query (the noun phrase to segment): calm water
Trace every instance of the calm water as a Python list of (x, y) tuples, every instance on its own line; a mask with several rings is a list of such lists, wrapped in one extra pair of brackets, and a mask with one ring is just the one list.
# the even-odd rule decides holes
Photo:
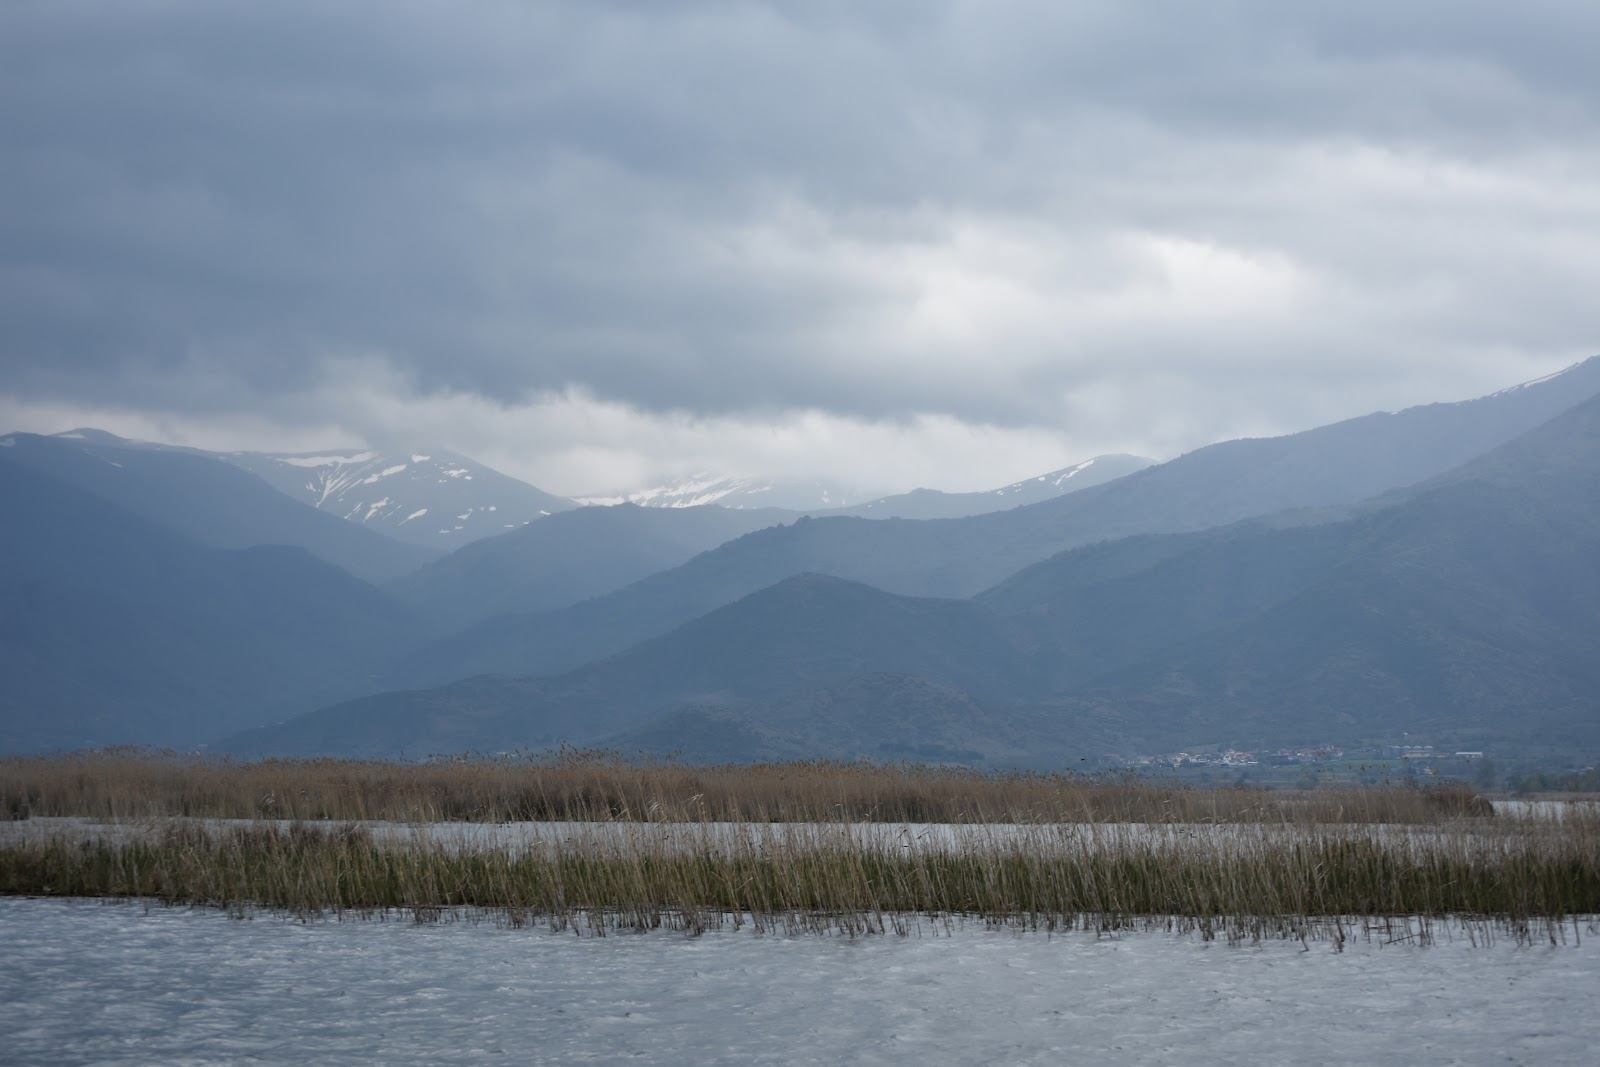
[[(634, 852), (655, 846), (705, 848), (745, 845), (756, 847), (810, 847), (843, 844), (895, 853), (908, 849), (969, 849), (1024, 844), (1032, 851), (1060, 850), (1072, 853), (1138, 843), (1196, 844), (1304, 837), (1310, 830), (1303, 826), (1272, 823), (925, 824), (859, 823), (580, 822), (576, 821), (496, 823), (446, 822), (413, 824), (377, 821), (360, 823), (380, 842), (392, 845), (426, 844), (466, 849), (523, 849), (569, 844)], [(107, 822), (81, 818), (37, 817), (23, 821), (0, 822), (0, 845), (53, 839), (122, 841), (153, 836), (171, 823), (191, 823), (216, 829), (262, 825), (254, 820), (154, 818)], [(1397, 847), (1434, 842), (1441, 831), (1430, 825), (1323, 824), (1314, 833), (1327, 837), (1378, 838)], [(1521, 812), (1538, 820), (1560, 818), (1561, 807), (1546, 812)], [(304, 824), (331, 832), (350, 823), (319, 822)]]
[(656, 1063), (922, 1063), (1592, 1064), (1600, 1036), (1600, 931), (1562, 946), (1472, 945), (1463, 936), (1428, 947), (1357, 941), (1338, 954), (1326, 943), (1232, 946), (1164, 933), (1041, 935), (965, 927), (904, 938), (783, 937), (729, 929), (696, 938), (664, 932), (596, 938), (461, 922), (419, 927), (407, 921), (297, 922), (267, 915), (241, 921), (213, 911), (82, 901), (0, 899), (0, 1062), (8, 1064), (346, 1064), (651, 1062)]

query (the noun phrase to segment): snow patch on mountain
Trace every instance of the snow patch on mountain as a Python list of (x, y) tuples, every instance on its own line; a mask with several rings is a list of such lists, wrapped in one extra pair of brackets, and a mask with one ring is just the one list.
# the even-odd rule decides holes
[(654, 486), (578, 497), (583, 505), (608, 506), (629, 503), (649, 507), (681, 508), (714, 505), (733, 509), (778, 508), (800, 511), (824, 510), (846, 506), (860, 498), (860, 494), (840, 486), (808, 481), (788, 481), (698, 472)]
[(990, 491), (993, 495), (1004, 497), (1027, 496), (1030, 503), (1035, 499), (1046, 499), (1064, 492), (1111, 480), (1151, 465), (1153, 461), (1135, 456), (1118, 454), (1098, 456), (1074, 465)]
[(399, 464), (397, 465), (388, 467), (376, 474), (370, 475), (363, 479), (361, 484), (372, 484), (382, 479), (404, 471), (408, 468), (408, 464)]
[[(574, 502), (543, 491), (465, 457), (434, 448), (386, 452), (367, 449), (296, 454), (242, 452), (223, 454), (219, 457), (257, 474), (281, 491), (354, 522), (410, 542), (448, 550), (575, 506)], [(453, 516), (447, 524), (418, 522), (430, 514)]]
[(282, 463), (296, 467), (312, 468), (345, 464), (366, 462), (376, 458), (377, 454), (372, 452), (361, 452), (339, 455), (319, 455), (283, 456), (279, 458)]
[(1547, 375), (1505, 388), (1489, 395), (1489, 397), (1499, 397), (1512, 394), (1553, 381), (1566, 375), (1583, 366), (1583, 363), (1578, 363)]
[(1103, 455), (1054, 471), (995, 489), (968, 493), (949, 493), (928, 489), (862, 501), (864, 494), (834, 485), (804, 481), (786, 481), (699, 472), (653, 486), (576, 498), (583, 505), (611, 506), (628, 503), (649, 507), (683, 508), (710, 505), (739, 509), (768, 507), (813, 514), (842, 514), (873, 518), (949, 518), (1007, 509), (1043, 500), (1118, 478), (1149, 466), (1153, 461), (1132, 455)]
[(968, 493), (948, 493), (927, 489), (877, 499), (845, 510), (841, 513), (862, 517), (922, 519), (955, 518), (1009, 509), (1046, 500), (1122, 477), (1152, 465), (1153, 461), (1138, 456), (1114, 454), (1095, 457), (1077, 464), (995, 489)]

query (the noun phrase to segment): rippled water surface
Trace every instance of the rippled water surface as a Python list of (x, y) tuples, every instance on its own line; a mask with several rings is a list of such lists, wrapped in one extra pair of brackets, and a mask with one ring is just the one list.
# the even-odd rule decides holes
[(1328, 943), (1230, 946), (1163, 932), (1056, 935), (921, 925), (921, 937), (765, 936), (732, 928), (695, 937), (661, 931), (601, 938), (465, 922), (418, 926), (407, 920), (302, 923), (266, 914), (242, 921), (214, 911), (86, 901), (0, 899), (0, 1064), (348, 1064), (642, 1062), (667, 1063), (923, 1063), (1591, 1064), (1600, 1040), (1600, 936), (1585, 925), (1562, 946), (1474, 945), (1461, 934), (1428, 947), (1357, 940), (1336, 953)]
[[(501, 849), (512, 851), (575, 845), (606, 850), (754, 847), (808, 848), (838, 846), (898, 853), (904, 850), (966, 851), (1020, 845), (1036, 853), (1080, 853), (1135, 844), (1172, 844), (1239, 843), (1307, 837), (1373, 839), (1398, 848), (1436, 842), (1442, 833), (1438, 825), (1242, 823), (1049, 823), (913, 824), (868, 822), (824, 823), (577, 821), (512, 822), (352, 822), (265, 823), (256, 820), (162, 817), (109, 821), (70, 817), (38, 817), (22, 821), (0, 822), (0, 845), (55, 840), (103, 840), (115, 842), (157, 838), (169, 827), (187, 825), (218, 831), (274, 825), (283, 830), (295, 825), (332, 833), (349, 826), (361, 826), (378, 843), (392, 847), (431, 846), (468, 850)], [(1453, 839), (1459, 847), (1474, 841), (1492, 845), (1506, 828), (1498, 821), (1484, 823), (1479, 832), (1457, 833)], [(1537, 823), (1557, 819), (1564, 808), (1551, 805), (1548, 812), (1519, 812)]]

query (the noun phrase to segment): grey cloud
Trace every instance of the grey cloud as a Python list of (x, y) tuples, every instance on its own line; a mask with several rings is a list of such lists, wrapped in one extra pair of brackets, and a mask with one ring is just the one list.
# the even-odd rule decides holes
[[(1128, 384), (1234, 377), (1251, 403), (1271, 376), (1321, 383), (1331, 362), (1395, 379), (1405, 361), (1490, 347), (1544, 361), (1600, 333), (1592, 299), (1600, 215), (1578, 176), (1595, 164), (1600, 86), (1583, 44), (1600, 36), (1600, 16), (1589, 3), (1483, 4), (1079, 3), (819, 3), (325, 4), (285, 0), (275, 4), (22, 2), (0, 11), (0, 360), (8, 388), (29, 395), (205, 410), (280, 404), (318, 386), (330, 359), (379, 354), (422, 391), (457, 390), (508, 400), (574, 385), (644, 409), (719, 413), (810, 406), (882, 419), (932, 412), (1007, 426), (1083, 416), (1108, 374)], [(1168, 284), (1125, 247), (1126, 234), (1170, 235), (1288, 262), (1314, 282), (1316, 295), (1282, 319), (1061, 316), (987, 344), (898, 331), (928, 297), (916, 261), (939, 256), (963, 225), (986, 228), (1050, 253), (1031, 284), (1067, 304), (1124, 288)], [(1370, 150), (1373, 165), (1439, 170), (1437, 200), (1393, 174), (1317, 173), (1316, 152), (1344, 152), (1333, 171)]]

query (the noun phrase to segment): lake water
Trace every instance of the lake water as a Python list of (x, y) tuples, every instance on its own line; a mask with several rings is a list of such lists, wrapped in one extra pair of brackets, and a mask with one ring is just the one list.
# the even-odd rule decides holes
[[(635, 854), (655, 849), (768, 848), (805, 848), (843, 846), (897, 854), (905, 850), (971, 850), (1023, 846), (1033, 853), (1075, 854), (1136, 844), (1205, 845), (1306, 837), (1376, 839), (1394, 847), (1425, 846), (1440, 839), (1440, 827), (1430, 825), (1321, 824), (1314, 827), (1279, 823), (1063, 823), (1015, 824), (778, 823), (571, 821), (497, 823), (475, 822), (400, 823), (375, 821), (362, 823), (320, 822), (299, 824), (332, 832), (349, 825), (363, 826), (378, 843), (394, 846), (432, 845), (469, 850), (504, 849), (514, 853), (528, 849), (574, 845)], [(37, 817), (23, 821), (0, 822), (0, 846), (51, 840), (94, 840), (125, 841), (155, 837), (168, 825), (189, 824), (217, 830), (264, 825), (260, 820), (147, 818), (110, 822), (74, 817)], [(1498, 819), (1450, 840), (1459, 848), (1476, 839), (1492, 848), (1503, 832), (1517, 829)], [(1519, 811), (1520, 816), (1542, 822), (1561, 818), (1562, 807), (1543, 811)], [(277, 821), (280, 830), (295, 824)]]
[(1472, 944), (1463, 934), (1428, 946), (1357, 939), (1337, 953), (1329, 943), (1276, 942), (1235, 946), (1162, 932), (1041, 934), (922, 924), (911, 937), (776, 936), (729, 928), (696, 937), (662, 931), (601, 937), (464, 922), (418, 926), (405, 919), (302, 923), (266, 914), (242, 921), (211, 910), (74, 900), (0, 899), (0, 1064), (366, 1064), (647, 1062), (669, 1064), (1347, 1064), (1593, 1064), (1600, 1036), (1600, 930), (1585, 924), (1561, 945)]

